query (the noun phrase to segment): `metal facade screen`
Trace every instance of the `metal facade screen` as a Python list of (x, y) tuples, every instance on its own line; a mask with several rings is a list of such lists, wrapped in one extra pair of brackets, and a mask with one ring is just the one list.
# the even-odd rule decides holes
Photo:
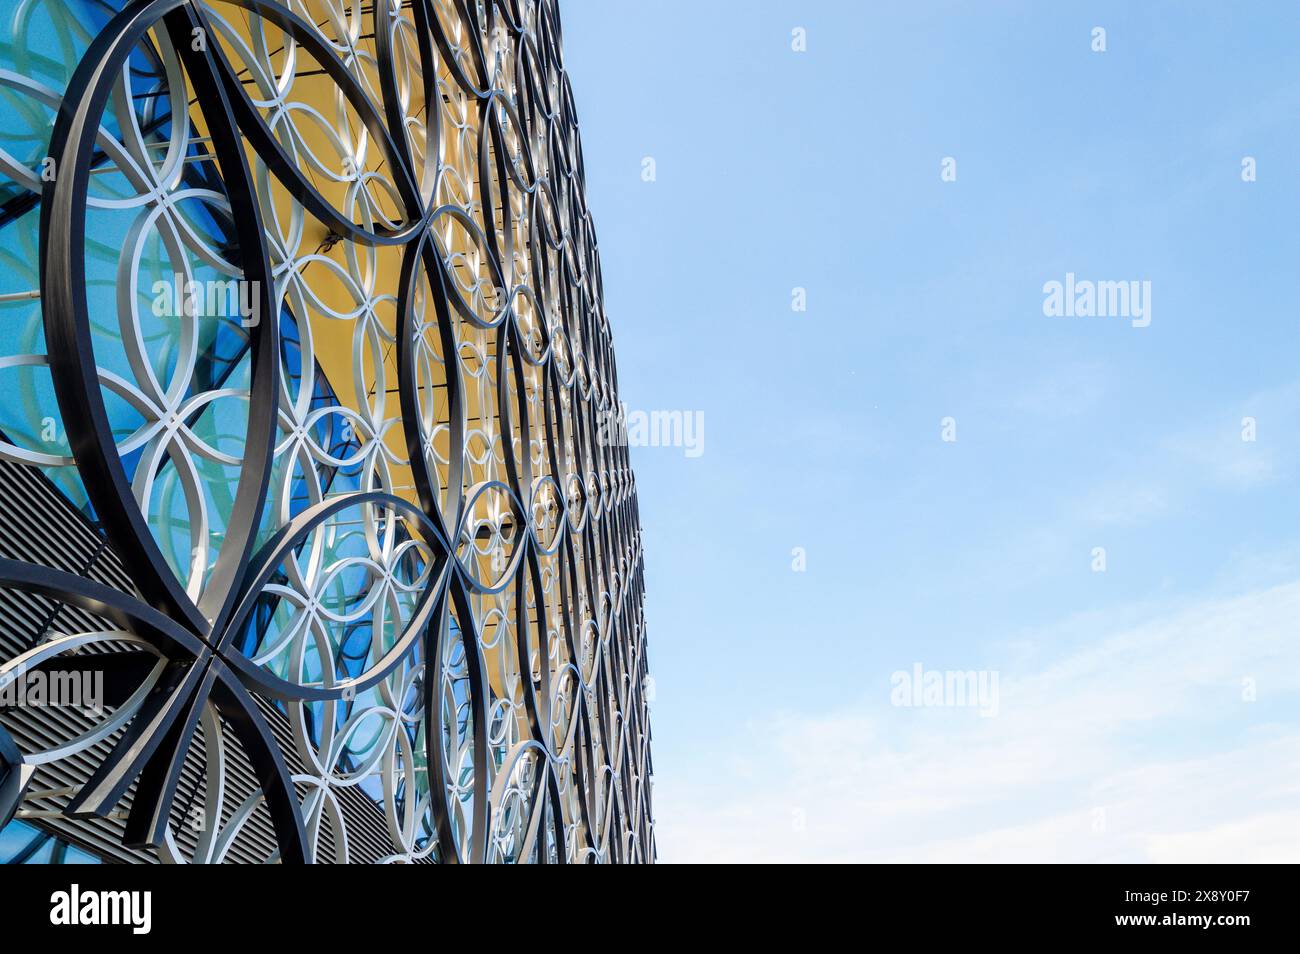
[(0, 1), (0, 585), (0, 824), (0, 842), (44, 838), (106, 859), (177, 862), (653, 861), (641, 533), (628, 449), (602, 426), (618, 414), (617, 380), (575, 114), (554, 0), (289, 0)]

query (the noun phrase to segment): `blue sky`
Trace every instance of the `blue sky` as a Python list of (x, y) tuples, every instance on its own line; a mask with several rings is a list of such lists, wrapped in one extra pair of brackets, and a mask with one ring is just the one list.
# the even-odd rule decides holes
[[(1101, 3), (1080, 4), (624, 3), (567, 0), (560, 6), (624, 399), (630, 408), (702, 411), (705, 453), (691, 460), (678, 448), (633, 448), (646, 541), (660, 859), (1243, 860), (1300, 858), (1300, 483), (1299, 181), (1300, 27), (1289, 4)], [(965, 708), (904, 709), (890, 705), (891, 674), (920, 662), (926, 669), (998, 671), (1002, 704), (994, 719)], [(1045, 317), (1043, 284), (1078, 279), (1151, 282), (1151, 321)], [(807, 312), (791, 311), (792, 288), (807, 289)], [(1242, 158), (1255, 158), (1257, 181), (1242, 182)], [(956, 159), (957, 181), (941, 181), (943, 158)], [(943, 418), (956, 419), (956, 442), (941, 440)], [(1256, 441), (1242, 441), (1242, 418), (1255, 418)], [(1092, 571), (1093, 548), (1106, 548), (1106, 571)], [(806, 571), (792, 571), (793, 547), (807, 551)], [(794, 28), (806, 30), (807, 51), (790, 49)], [(1096, 26), (1106, 29), (1106, 52), (1091, 49)], [(656, 181), (641, 179), (645, 156), (655, 158)]]

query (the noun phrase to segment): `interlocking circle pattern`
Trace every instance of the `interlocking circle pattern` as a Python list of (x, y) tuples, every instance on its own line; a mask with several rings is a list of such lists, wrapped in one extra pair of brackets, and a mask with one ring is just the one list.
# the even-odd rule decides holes
[[(92, 520), (131, 582), (121, 586), (29, 560), (0, 559), (0, 588), (63, 609), (39, 641), (0, 656), (0, 687), (34, 671), (92, 667), (107, 673), (104, 707), (60, 721), (35, 743), (0, 711), (0, 817), (120, 818), (123, 843), (166, 862), (629, 862), (654, 860), (641, 535), (627, 447), (604, 443), (598, 423), (618, 408), (616, 371), (555, 0), (125, 0), (0, 0), (11, 58), (0, 65), (0, 180), (6, 194), (0, 376), (12, 406), (0, 413), (0, 459), (41, 472)], [(60, 767), (76, 784), (53, 788), (40, 780)]]

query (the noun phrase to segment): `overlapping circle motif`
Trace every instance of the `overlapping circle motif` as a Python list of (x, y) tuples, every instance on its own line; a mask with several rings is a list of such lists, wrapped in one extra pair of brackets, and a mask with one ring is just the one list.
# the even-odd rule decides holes
[[(57, 634), (0, 666), (0, 680), (87, 651), (131, 656), (133, 680), (84, 734), (22, 755), (4, 783), (14, 808), (22, 798), (18, 772), (113, 742), (91, 778), (60, 808), (69, 815), (107, 815), (129, 801), (124, 838), (173, 862), (219, 862), (244, 852), (260, 817), (275, 835), (262, 860), (284, 862), (653, 861), (641, 539), (634, 482), (625, 447), (602, 442), (598, 422), (617, 407), (617, 382), (575, 114), (554, 0), (136, 0), (87, 33), (64, 91), (0, 70), (0, 88), (55, 114), (47, 177), (0, 149), (0, 172), (39, 198), (39, 293), (45, 352), (0, 357), (0, 368), (49, 369), (68, 452), (4, 442), (0, 456), (30, 466), (72, 468), (136, 593), (27, 563), (0, 559), (0, 585), (72, 605), (103, 623), (96, 631)], [(239, 314), (150, 309), (152, 278), (238, 291)], [(176, 794), (191, 765), (204, 766), (191, 833), (182, 838)], [(233, 783), (237, 761), (257, 780), (251, 793)]]

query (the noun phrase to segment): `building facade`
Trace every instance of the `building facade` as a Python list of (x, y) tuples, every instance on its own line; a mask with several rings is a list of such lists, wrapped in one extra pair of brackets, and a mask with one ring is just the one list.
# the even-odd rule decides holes
[(554, 0), (0, 0), (0, 626), (0, 861), (218, 863), (646, 862), (655, 859), (641, 533), (628, 448), (600, 439), (597, 424), (620, 406), (575, 112)]

